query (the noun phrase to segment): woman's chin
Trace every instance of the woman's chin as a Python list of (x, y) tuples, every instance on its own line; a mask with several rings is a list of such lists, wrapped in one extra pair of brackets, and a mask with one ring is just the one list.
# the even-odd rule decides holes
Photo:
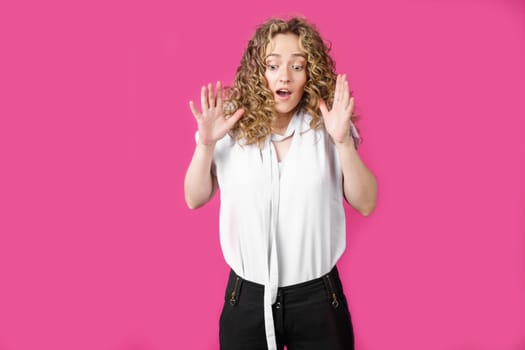
[(287, 108), (276, 108), (276, 111), (279, 116), (285, 115), (289, 115), (294, 113), (296, 109), (297, 106), (293, 106), (295, 107)]

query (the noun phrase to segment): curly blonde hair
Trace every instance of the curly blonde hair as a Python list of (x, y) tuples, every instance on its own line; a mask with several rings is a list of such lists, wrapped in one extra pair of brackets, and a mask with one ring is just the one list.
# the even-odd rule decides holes
[[(298, 111), (303, 111), (313, 116), (309, 126), (313, 129), (319, 129), (323, 125), (319, 107), (319, 98), (323, 99), (328, 106), (332, 106), (336, 81), (335, 62), (329, 54), (331, 47), (324, 42), (315, 26), (300, 17), (293, 17), (287, 21), (279, 18), (271, 18), (258, 27), (254, 35), (248, 44), (236, 73), (234, 84), (228, 91), (229, 96), (225, 105), (225, 114), (231, 114), (240, 107), (245, 110), (244, 114), (231, 130), (232, 137), (236, 140), (243, 139), (246, 145), (258, 143), (259, 147), (271, 133), (271, 126), (276, 117), (274, 94), (269, 88), (265, 77), (266, 65), (265, 60), (267, 46), (275, 35), (292, 33), (298, 36), (301, 49), (305, 51), (307, 58), (306, 70), (307, 79), (302, 98), (297, 107)], [(358, 120), (358, 116), (354, 113), (351, 118), (353, 123)]]

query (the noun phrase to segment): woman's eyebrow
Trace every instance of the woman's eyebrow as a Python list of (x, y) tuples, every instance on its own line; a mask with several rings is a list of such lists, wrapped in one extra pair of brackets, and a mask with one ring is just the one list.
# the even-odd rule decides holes
[[(306, 55), (302, 53), (294, 53), (290, 56), (295, 57), (301, 57), (306, 59)], [(281, 57), (281, 55), (277, 53), (271, 53), (266, 56), (266, 60), (267, 59), (272, 56), (275, 57)]]

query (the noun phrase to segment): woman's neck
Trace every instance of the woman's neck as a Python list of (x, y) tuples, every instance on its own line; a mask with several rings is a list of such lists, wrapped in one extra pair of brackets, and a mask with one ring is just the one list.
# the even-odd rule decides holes
[(293, 116), (295, 111), (293, 111), (286, 114), (278, 114), (277, 117), (272, 124), (272, 132), (281, 135), (285, 133), (288, 127), (289, 123)]

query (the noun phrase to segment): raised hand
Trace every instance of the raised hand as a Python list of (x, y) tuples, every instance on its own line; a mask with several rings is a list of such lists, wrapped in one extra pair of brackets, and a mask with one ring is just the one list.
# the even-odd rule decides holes
[(351, 117), (354, 107), (354, 98), (350, 96), (349, 86), (346, 78), (346, 74), (339, 74), (337, 77), (333, 103), (330, 111), (328, 111), (326, 104), (322, 99), (320, 102), (320, 108), (326, 130), (332, 138), (335, 143), (343, 143), (352, 141), (351, 130)]
[(205, 145), (209, 145), (213, 144), (226, 135), (243, 114), (245, 110), (241, 109), (237, 110), (233, 115), (229, 116), (223, 112), (223, 92), (220, 80), (216, 85), (216, 91), (214, 92), (211, 82), (207, 87), (202, 85), (201, 92), (201, 102), (202, 114), (197, 110), (193, 101), (189, 102), (191, 110), (198, 124), (199, 138), (199, 143)]

